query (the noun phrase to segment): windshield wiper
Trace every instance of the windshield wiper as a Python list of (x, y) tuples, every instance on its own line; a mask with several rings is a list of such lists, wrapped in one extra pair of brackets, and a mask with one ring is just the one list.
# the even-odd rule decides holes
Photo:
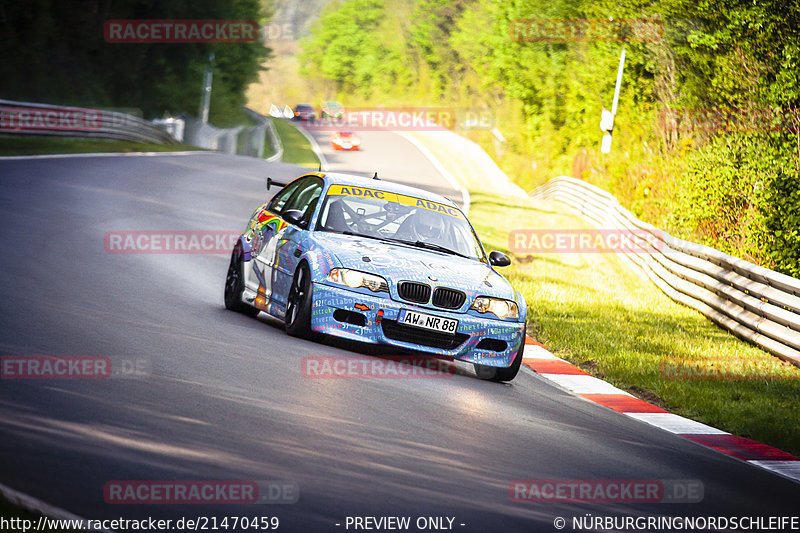
[(344, 234), (350, 236), (363, 237), (391, 243), (398, 243), (432, 250), (471, 259), (469, 256), (442, 246), (422, 241), (411, 241), (381, 236), (361, 234), (346, 230), (344, 231), (340, 231), (326, 230), (336, 233)]
[(466, 258), (470, 258), (471, 257), (442, 246), (417, 240), (418, 241), (413, 241), (384, 237), (374, 237), (388, 242), (397, 243), (438, 251)]
[(442, 246), (434, 244), (421, 241), (418, 240), (414, 242), (406, 241), (400, 241), (408, 244), (412, 244), (417, 247), (429, 249), (446, 253), (462, 257), (468, 258), (468, 256), (458, 252)]
[(404, 242), (398, 240), (385, 237), (371, 235), (359, 233), (356, 233), (350, 230), (327, 230), (327, 229), (323, 231), (351, 236), (368, 238), (382, 241), (393, 242)]

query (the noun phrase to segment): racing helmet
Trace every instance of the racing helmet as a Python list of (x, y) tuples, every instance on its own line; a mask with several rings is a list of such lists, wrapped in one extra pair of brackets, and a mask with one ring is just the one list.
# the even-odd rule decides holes
[(444, 234), (444, 222), (440, 214), (423, 208), (419, 208), (414, 215), (412, 227), (415, 239), (423, 241), (429, 241), (442, 238)]

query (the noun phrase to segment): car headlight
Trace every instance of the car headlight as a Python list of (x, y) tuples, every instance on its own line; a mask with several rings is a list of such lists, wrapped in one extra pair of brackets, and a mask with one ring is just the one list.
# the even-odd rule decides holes
[(486, 297), (477, 297), (474, 301), (470, 309), (474, 310), (482, 314), (490, 312), (501, 318), (518, 318), (518, 308), (516, 303), (512, 301), (501, 299)]
[(373, 292), (388, 292), (388, 285), (385, 279), (379, 276), (355, 270), (344, 268), (334, 268), (328, 274), (326, 279), (331, 282), (353, 288), (359, 288), (363, 287), (367, 288)]

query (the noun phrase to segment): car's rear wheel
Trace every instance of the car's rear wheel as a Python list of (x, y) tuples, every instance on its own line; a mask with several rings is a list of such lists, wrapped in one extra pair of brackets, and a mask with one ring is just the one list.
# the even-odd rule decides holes
[(297, 267), (287, 299), (287, 303), (285, 319), (286, 330), (289, 335), (306, 338), (310, 338), (313, 335), (310, 324), (311, 318), (312, 291), (310, 270), (307, 264), (304, 262)]
[(476, 374), (480, 379), (489, 380), (497, 382), (507, 382), (513, 380), (518, 373), (522, 362), (525, 344), (526, 334), (526, 326), (523, 330), (522, 342), (511, 365), (504, 368), (481, 365), (477, 363), (473, 364)]
[(259, 313), (259, 309), (246, 304), (242, 300), (242, 294), (244, 290), (243, 263), (243, 253), (241, 243), (237, 243), (234, 248), (232, 253), (228, 271), (226, 277), (224, 296), (225, 307), (230, 310), (242, 313), (253, 318)]

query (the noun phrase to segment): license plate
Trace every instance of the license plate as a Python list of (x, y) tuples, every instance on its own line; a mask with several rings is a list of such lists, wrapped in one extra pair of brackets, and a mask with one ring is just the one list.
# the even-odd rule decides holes
[(458, 320), (445, 318), (409, 310), (400, 310), (397, 321), (399, 323), (449, 334), (455, 334), (457, 330)]

